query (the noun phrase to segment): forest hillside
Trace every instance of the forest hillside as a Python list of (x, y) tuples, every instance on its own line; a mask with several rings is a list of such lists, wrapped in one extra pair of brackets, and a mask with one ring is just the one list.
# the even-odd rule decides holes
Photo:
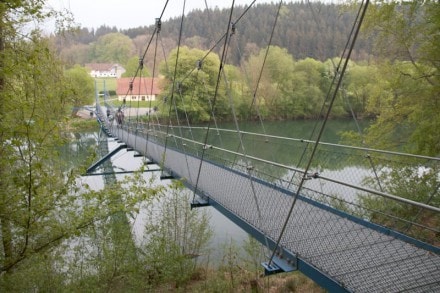
[[(355, 14), (347, 6), (332, 4), (298, 2), (285, 4), (281, 8), (271, 44), (284, 48), (296, 59), (303, 59), (309, 57), (322, 61), (341, 55), (341, 51), (345, 44), (353, 23)], [(145, 49), (146, 40), (154, 30), (154, 26), (146, 26), (122, 30), (115, 27), (109, 27), (104, 25), (96, 29), (82, 28), (74, 32), (64, 35), (62, 41), (57, 41), (58, 47), (64, 57), (71, 62), (81, 64), (100, 60), (103, 56), (97, 56), (94, 50), (100, 38), (111, 33), (120, 33), (131, 39), (134, 43), (133, 54), (138, 54)], [(267, 47), (277, 11), (279, 5), (273, 4), (259, 4), (246, 12), (246, 17), (241, 18), (247, 7), (239, 6), (235, 8), (232, 19), (237, 20), (236, 32), (240, 47), (245, 48), (241, 55), (236, 52), (231, 52), (231, 59), (235, 65), (251, 54), (257, 52), (262, 48)], [(225, 24), (229, 16), (229, 9), (217, 9), (211, 10), (194, 10), (185, 17), (182, 33), (183, 45), (204, 50), (210, 49), (225, 31)], [(177, 40), (179, 33), (181, 18), (178, 17), (162, 22), (161, 39), (166, 52), (168, 52), (177, 45)], [(356, 48), (352, 56), (355, 61), (368, 58), (371, 47), (370, 42), (362, 38), (358, 40)]]

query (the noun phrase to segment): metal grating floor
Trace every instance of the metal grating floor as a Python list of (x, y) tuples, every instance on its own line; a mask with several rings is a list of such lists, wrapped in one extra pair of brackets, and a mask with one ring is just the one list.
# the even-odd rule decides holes
[[(298, 200), (281, 242), (282, 246), (312, 265), (351, 292), (440, 292), (440, 256), (370, 228), (301, 200)], [(198, 184), (198, 188), (232, 212), (272, 239), (277, 239), (287, 215), (293, 199), (280, 190), (258, 181), (251, 183), (247, 175), (207, 162), (203, 162)], [(164, 166), (175, 174), (186, 180), (188, 184), (194, 186), (201, 160), (167, 148), (166, 152)], [(163, 161), (164, 146), (151, 142), (147, 142), (145, 138), (128, 133), (121, 129), (115, 129), (114, 134), (141, 153), (157, 162)]]

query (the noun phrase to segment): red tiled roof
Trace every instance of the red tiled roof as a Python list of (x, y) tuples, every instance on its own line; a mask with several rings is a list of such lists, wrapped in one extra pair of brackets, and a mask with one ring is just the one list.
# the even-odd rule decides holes
[[(134, 95), (158, 95), (161, 93), (161, 89), (159, 87), (159, 78), (155, 78), (147, 77), (140, 78), (138, 77), (134, 79), (134, 81), (132, 77), (126, 78), (117, 78), (117, 84), (116, 93), (120, 96), (129, 94)], [(133, 80), (133, 89), (131, 93), (129, 91), (129, 83)]]

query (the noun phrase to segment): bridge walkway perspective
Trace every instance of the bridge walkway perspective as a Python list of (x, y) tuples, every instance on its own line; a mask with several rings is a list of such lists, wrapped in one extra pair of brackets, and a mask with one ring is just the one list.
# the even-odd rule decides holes
[[(294, 200), (295, 184), (275, 184), (276, 180), (270, 180), (255, 167), (245, 161), (253, 160), (249, 156), (236, 159), (234, 164), (224, 155), (219, 154), (219, 148), (209, 145), (204, 145), (155, 128), (147, 129), (128, 123), (121, 127), (109, 121), (103, 123), (110, 133), (120, 141), (157, 164), (174, 177), (183, 180), (185, 185), (196, 192), (199, 201), (208, 203), (217, 209), (270, 249), (275, 250), (273, 263), (285, 271), (298, 269), (324, 287), (331, 291), (366, 292), (440, 292), (440, 260), (438, 243), (430, 244), (362, 218), (357, 214), (348, 212), (346, 207), (339, 209), (327, 201), (318, 200), (332, 194), (327, 194), (312, 184), (303, 188), (289, 217), (289, 211)], [(200, 155), (203, 148), (205, 153), (203, 160)], [(434, 208), (428, 212), (439, 214)], [(278, 246), (275, 244), (282, 233)], [(286, 224), (284, 234), (281, 228)], [(233, 154), (236, 158), (240, 154)], [(310, 181), (314, 180), (312, 175)]]

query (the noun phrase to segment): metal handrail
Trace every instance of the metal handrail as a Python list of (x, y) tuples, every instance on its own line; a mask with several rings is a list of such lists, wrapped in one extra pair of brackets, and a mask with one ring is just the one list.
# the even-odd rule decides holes
[[(440, 162), (440, 157), (433, 157), (406, 153), (391, 151), (375, 149), (363, 147), (351, 146), (342, 144), (338, 144), (323, 142), (319, 142), (320, 145), (334, 146), (349, 149), (360, 150), (368, 152), (372, 152), (379, 153), (403, 156), (415, 158), (432, 160)], [(240, 131), (241, 134), (245, 134), (258, 136), (285, 140), (292, 141), (310, 143), (317, 143), (314, 141), (305, 139), (293, 138), (286, 137), (266, 134), (243, 131)], [(219, 128), (215, 130), (227, 132), (237, 133), (237, 131), (232, 129), (225, 129)], [(193, 129), (199, 129), (206, 130), (208, 127), (190, 127)], [(190, 128), (187, 126), (179, 126), (182, 128)], [(175, 128), (177, 126), (172, 126)]]
[[(316, 174), (313, 178), (317, 178), (366, 192), (386, 198), (418, 207), (424, 209), (440, 213), (440, 208), (421, 203), (384, 192), (371, 189), (337, 180)], [(336, 146), (346, 148), (367, 151), (371, 151), (388, 154), (399, 155), (417, 158), (429, 159), (431, 160), (440, 161), (440, 158), (416, 155), (380, 150), (371, 149), (362, 147), (357, 147), (327, 143), (319, 143), (325, 145)], [(238, 156), (244, 156), (241, 153), (229, 150), (212, 145), (206, 146), (201, 142), (186, 138), (177, 136), (173, 134), (168, 134), (169, 136), (181, 139), (181, 140), (212, 149), (214, 149)], [(305, 176), (303, 169), (297, 168), (248, 155), (246, 155), (246, 159), (250, 159), (253, 160), (300, 173)], [(315, 143), (315, 142), (308, 140), (297, 139), (277, 136), (261, 134), (249, 132), (242, 132), (241, 133), (249, 134), (274, 138), (294, 141)], [(236, 130), (224, 129), (217, 129), (226, 132), (237, 132)], [(165, 132), (154, 129), (153, 131), (159, 133), (166, 134)], [(206, 127), (191, 127), (198, 129), (206, 129)], [(186, 126), (179, 126), (182, 128), (189, 128)], [(176, 126), (172, 126), (174, 129)]]
[[(419, 207), (425, 209), (440, 213), (440, 208), (432, 206), (422, 203), (411, 200), (393, 195), (388, 193), (375, 190), (337, 180), (316, 174), (313, 178), (317, 178), (342, 185), (366, 192), (397, 201)], [(246, 158), (278, 167), (297, 172), (304, 174), (304, 170), (302, 169), (274, 162), (256, 157), (248, 155), (246, 155)], [(237, 152), (218, 147), (209, 144), (208, 148), (218, 150), (235, 155), (242, 156), (242, 154)], [(204, 147), (203, 143), (186, 138), (180, 137), (176, 137), (184, 141), (193, 143), (200, 146)], [(175, 137), (173, 134), (170, 135)]]

